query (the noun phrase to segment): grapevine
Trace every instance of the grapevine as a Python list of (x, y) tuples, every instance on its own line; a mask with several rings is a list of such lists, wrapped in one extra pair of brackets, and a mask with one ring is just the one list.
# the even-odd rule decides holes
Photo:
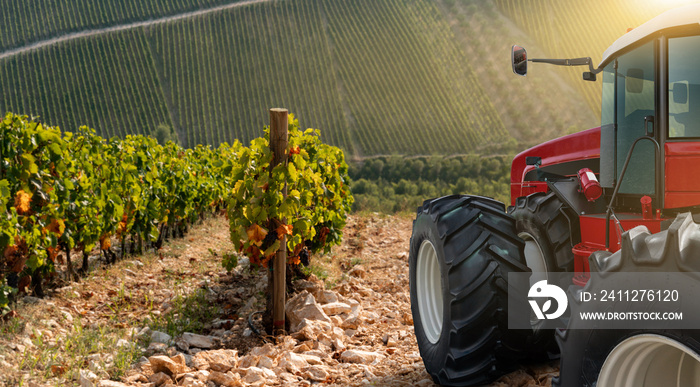
[(79, 279), (70, 262), (70, 252), (83, 254), (83, 270), (87, 269), (87, 256), (96, 246), (114, 261), (117, 255), (111, 250), (113, 237), (121, 243), (123, 255), (127, 238), (131, 238), (141, 249), (144, 245), (156, 247), (162, 231), (168, 227), (183, 229), (206, 214), (219, 210), (223, 204), (232, 180), (228, 175), (235, 164), (235, 150), (239, 145), (222, 144), (217, 150), (202, 146), (187, 150), (172, 143), (161, 146), (153, 138), (137, 135), (107, 139), (97, 136), (94, 130), (83, 126), (75, 132), (65, 132), (24, 116), (8, 113), (0, 123), (0, 309), (7, 308), (12, 295), (31, 281), (35, 286), (34, 291), (41, 296), (42, 275), (55, 272), (55, 265), (62, 257), (67, 259), (69, 276)]
[[(55, 265), (63, 258), (67, 259), (69, 277), (80, 279), (70, 260), (71, 252), (83, 254), (83, 271), (88, 268), (88, 255), (97, 247), (113, 262), (117, 256), (112, 250), (114, 240), (121, 244), (121, 254), (125, 255), (127, 238), (131, 240), (130, 249), (148, 247), (159, 248), (169, 231), (182, 235), (190, 224), (211, 213), (220, 213), (227, 207), (232, 241), (254, 264), (267, 265), (269, 258), (279, 247), (283, 235), (287, 235), (288, 264), (308, 263), (309, 253), (329, 250), (332, 245), (338, 244), (353, 200), (347, 185), (347, 165), (341, 150), (320, 142), (318, 130), (301, 131), (297, 120), (290, 116), (289, 135), (289, 163), (271, 168), (272, 155), (268, 146), (269, 130), (245, 148), (237, 141), (232, 145), (222, 144), (215, 150), (206, 145), (185, 149), (171, 142), (161, 145), (152, 138), (140, 135), (104, 139), (87, 127), (81, 127), (75, 132), (65, 132), (24, 116), (8, 113), (0, 123), (0, 291), (0, 309), (6, 309), (15, 293), (32, 281), (35, 292), (41, 296), (42, 275), (55, 272)], [(230, 270), (237, 260), (236, 255), (224, 255), (222, 264)], [(281, 192), (286, 184), (289, 193), (285, 198)]]
[[(272, 154), (269, 148), (269, 128), (265, 128), (265, 136), (251, 141), (250, 147), (240, 147), (238, 163), (232, 170), (234, 184), (228, 204), (231, 240), (241, 253), (247, 256), (252, 264), (267, 267), (270, 259), (278, 249), (283, 236), (287, 236), (287, 264), (296, 265), (310, 252), (329, 251), (331, 246), (339, 244), (347, 214), (350, 210), (353, 200), (347, 185), (347, 167), (342, 150), (322, 143), (319, 137), (321, 132), (311, 129), (300, 131), (298, 121), (290, 114), (289, 125), (288, 165), (276, 165), (271, 169)], [(286, 184), (288, 195), (284, 198), (282, 191)]]

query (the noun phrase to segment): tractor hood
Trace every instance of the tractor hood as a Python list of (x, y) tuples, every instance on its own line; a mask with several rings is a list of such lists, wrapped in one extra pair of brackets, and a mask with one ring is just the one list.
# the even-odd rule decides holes
[[(541, 168), (546, 170), (557, 166), (572, 165), (585, 160), (598, 160), (600, 156), (600, 127), (586, 130), (548, 141), (524, 151), (515, 156), (512, 163), (511, 178), (511, 183), (520, 183), (527, 180), (526, 175), (530, 172), (535, 170), (535, 167), (531, 165), (526, 165), (526, 157), (541, 157)], [(572, 168), (565, 168), (568, 170), (553, 170), (550, 172), (559, 174), (572, 175), (576, 175), (578, 169)], [(594, 171), (599, 169), (597, 166)]]

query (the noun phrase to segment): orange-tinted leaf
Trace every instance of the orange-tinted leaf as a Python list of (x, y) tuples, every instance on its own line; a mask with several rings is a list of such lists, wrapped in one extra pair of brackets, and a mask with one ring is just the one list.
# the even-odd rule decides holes
[(128, 221), (128, 216), (125, 212), (122, 217), (122, 219), (119, 223), (116, 231), (118, 235), (119, 235), (123, 234), (126, 230)]
[(290, 155), (297, 154), (301, 153), (300, 152), (300, 147), (298, 146), (294, 146), (296, 147), (291, 148), (289, 152)]
[(14, 206), (18, 214), (22, 215), (28, 213), (30, 209), (30, 203), (32, 195), (29, 193), (27, 193), (23, 190), (18, 190), (15, 197)]
[(278, 237), (278, 239), (282, 239), (284, 235), (292, 235), (293, 226), (291, 225), (287, 225), (281, 224), (276, 230)]
[(110, 248), (111, 246), (111, 239), (109, 234), (105, 234), (100, 237), (100, 246), (102, 250), (106, 250)]
[(302, 243), (300, 243), (295, 246), (294, 251), (292, 255), (297, 256), (299, 255), (304, 246), (304, 244)]
[(50, 224), (47, 229), (48, 229), (48, 231), (52, 232), (60, 236), (62, 235), (65, 229), (65, 223), (63, 220), (59, 219), (54, 219)]
[(63, 375), (66, 371), (65, 367), (64, 366), (56, 365), (51, 365), (51, 371), (54, 376), (59, 376)]
[(48, 248), (47, 246), (47, 251), (49, 259), (54, 263), (56, 263), (58, 248), (49, 246)]
[(252, 224), (247, 230), (247, 235), (249, 240), (254, 242), (256, 245), (260, 246), (262, 242), (266, 236), (268, 232), (267, 230), (256, 224)]

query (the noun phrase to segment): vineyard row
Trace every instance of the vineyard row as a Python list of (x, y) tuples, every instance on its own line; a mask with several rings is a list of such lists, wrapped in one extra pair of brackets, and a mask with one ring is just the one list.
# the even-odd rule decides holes
[(76, 275), (69, 258), (72, 251), (84, 254), (83, 270), (87, 268), (87, 256), (96, 246), (113, 262), (116, 256), (111, 247), (113, 241), (121, 242), (122, 254), (127, 237), (140, 247), (160, 247), (166, 230), (182, 232), (202, 215), (222, 209), (231, 186), (230, 176), (240, 144), (223, 144), (216, 150), (203, 146), (185, 149), (170, 142), (161, 147), (153, 138), (140, 135), (103, 139), (85, 126), (74, 132), (65, 132), (8, 112), (0, 124), (0, 249), (3, 253), (0, 263), (0, 307), (6, 307), (11, 294), (23, 287), (32, 279), (37, 293), (41, 294), (41, 278), (54, 271), (60, 256), (68, 258), (68, 275)]

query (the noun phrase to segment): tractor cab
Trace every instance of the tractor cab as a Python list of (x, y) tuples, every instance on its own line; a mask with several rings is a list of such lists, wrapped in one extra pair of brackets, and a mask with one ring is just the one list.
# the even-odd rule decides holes
[[(584, 80), (602, 82), (601, 127), (549, 141), (520, 153), (513, 160), (511, 178), (511, 205), (515, 208), (518, 200), (537, 192), (554, 192), (560, 200), (568, 221), (577, 282), (585, 282), (590, 252), (600, 250), (617, 251), (620, 247), (622, 232), (643, 224), (653, 233), (664, 230), (678, 213), (697, 210), (700, 203), (700, 87), (700, 56), (700, 5), (695, 5), (670, 11), (627, 33), (606, 50), (598, 68), (593, 68), (590, 58), (562, 59), (529, 59), (524, 48), (515, 45), (512, 50), (513, 71), (519, 75), (527, 74), (527, 61), (569, 66), (588, 65)], [(599, 182), (603, 192), (599, 198), (588, 197), (585, 191), (590, 182), (581, 180), (582, 168), (588, 168)]]

